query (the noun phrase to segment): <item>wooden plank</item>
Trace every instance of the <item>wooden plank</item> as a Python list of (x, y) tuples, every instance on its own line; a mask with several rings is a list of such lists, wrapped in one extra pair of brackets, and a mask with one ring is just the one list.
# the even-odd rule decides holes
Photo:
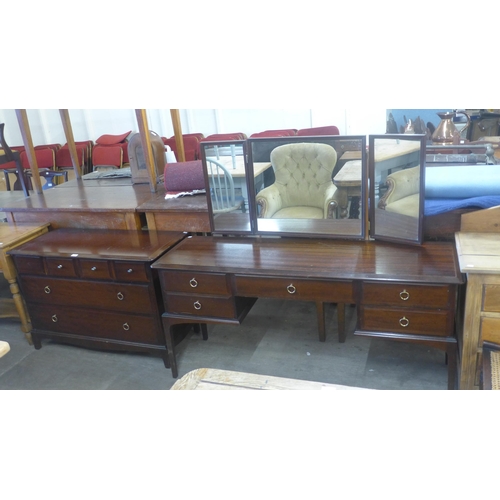
[(180, 118), (179, 109), (170, 109), (172, 123), (173, 125), (175, 138), (177, 149), (177, 161), (182, 162), (186, 161), (185, 158), (185, 153), (183, 141), (182, 136), (182, 128)]
[(500, 206), (490, 208), (462, 214), (461, 219), (461, 226), (460, 228), (462, 232), (491, 232), (496, 233), (500, 232)]
[(364, 390), (360, 388), (339, 385), (270, 376), (231, 371), (202, 368), (188, 373), (180, 379), (172, 386), (171, 390), (280, 390)]
[(151, 143), (148, 123), (145, 109), (135, 109), (137, 118), (143, 151), (149, 177), (150, 188), (151, 192), (156, 193), (157, 191), (157, 178)]
[(6, 353), (10, 351), (10, 346), (7, 342), (3, 341), (0, 341), (0, 357), (4, 356)]
[(32, 173), (32, 182), (34, 185), (34, 191), (38, 194), (42, 194), (43, 192), (35, 153), (26, 110), (24, 109), (16, 109), (16, 114), (20, 128), (23, 141), (30, 166)]
[(75, 174), (75, 179), (81, 179), (81, 172), (75, 143), (68, 109), (61, 109), (59, 110), (68, 146), (73, 167)]

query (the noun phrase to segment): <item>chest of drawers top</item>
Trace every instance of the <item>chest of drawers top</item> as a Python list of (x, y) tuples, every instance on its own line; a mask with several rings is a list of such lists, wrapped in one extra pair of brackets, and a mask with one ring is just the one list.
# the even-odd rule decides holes
[(101, 261), (152, 262), (183, 238), (186, 234), (178, 232), (119, 230), (58, 229), (49, 232), (31, 241), (20, 246), (9, 252), (14, 258), (25, 257), (39, 257), (45, 259), (45, 270), (51, 275), (51, 263), (56, 259), (66, 259), (97, 262)]
[(156, 269), (183, 270), (253, 275), (292, 276), (307, 278), (396, 281), (424, 283), (459, 284), (463, 282), (454, 245), (447, 242), (428, 242), (419, 246), (401, 245), (383, 242), (288, 238), (229, 238), (195, 236), (187, 238), (155, 262), (152, 267)]

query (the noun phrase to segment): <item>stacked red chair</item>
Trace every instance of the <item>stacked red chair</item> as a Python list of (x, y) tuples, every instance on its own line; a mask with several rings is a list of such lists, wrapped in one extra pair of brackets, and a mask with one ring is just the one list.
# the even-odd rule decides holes
[[(93, 168), (100, 165), (114, 165), (120, 168), (125, 164), (129, 164), (128, 147), (128, 138), (132, 131), (130, 131), (117, 135), (107, 134), (103, 135), (96, 139), (94, 147), (92, 149), (92, 164)], [(120, 165), (115, 165), (118, 161), (118, 154), (115, 149), (119, 147), (122, 151)], [(103, 151), (108, 148), (112, 148), (114, 151)], [(106, 159), (111, 163), (99, 163), (102, 161), (106, 161)], [(95, 163), (95, 158), (97, 158), (98, 164)]]
[(334, 126), (324, 126), (322, 127), (317, 127), (302, 129), (297, 131), (297, 136), (311, 136), (340, 135), (338, 127)]
[[(200, 133), (194, 133), (190, 134), (182, 134), (184, 149), (186, 163), (188, 161), (194, 161), (200, 159), (200, 150), (199, 145), (200, 141), (204, 138), (204, 135)], [(169, 146), (174, 153), (177, 159), (179, 159), (179, 156), (175, 136), (169, 137), (171, 138), (161, 137), (161, 138), (165, 146)]]
[(252, 138), (267, 137), (282, 137), (293, 136), (297, 135), (297, 129), (277, 129), (275, 130), (268, 130), (261, 132), (252, 134), (250, 137)]

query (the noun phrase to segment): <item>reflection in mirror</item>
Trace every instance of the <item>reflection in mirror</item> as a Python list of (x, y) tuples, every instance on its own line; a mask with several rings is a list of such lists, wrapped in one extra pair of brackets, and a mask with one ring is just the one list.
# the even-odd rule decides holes
[(207, 200), (211, 223), (212, 233), (233, 234), (252, 233), (247, 185), (246, 143), (242, 141), (225, 142), (200, 142), (200, 150), (207, 189)]
[(369, 146), (370, 156), (369, 164), (370, 170), (370, 233), (373, 238), (421, 244), (422, 240), (423, 226), (424, 191), (425, 161), (425, 135), (401, 135), (370, 136)]
[(249, 179), (255, 203), (256, 230), (257, 234), (337, 237), (363, 239), (365, 232), (365, 225), (366, 161), (365, 157), (366, 141), (365, 136), (333, 136), (299, 137), (290, 136), (273, 138), (252, 138), (248, 140), (249, 160)]

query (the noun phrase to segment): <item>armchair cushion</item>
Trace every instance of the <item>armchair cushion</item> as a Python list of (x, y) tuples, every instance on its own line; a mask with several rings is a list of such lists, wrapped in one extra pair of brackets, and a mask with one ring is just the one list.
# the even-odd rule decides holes
[(334, 199), (337, 188), (332, 181), (332, 173), (337, 161), (337, 154), (334, 148), (326, 144), (312, 143), (293, 143), (277, 147), (271, 153), (270, 157), (276, 180), (274, 184), (262, 190), (257, 196), (257, 202), (261, 209), (260, 216), (264, 218), (327, 218), (331, 212), (329, 208)]

